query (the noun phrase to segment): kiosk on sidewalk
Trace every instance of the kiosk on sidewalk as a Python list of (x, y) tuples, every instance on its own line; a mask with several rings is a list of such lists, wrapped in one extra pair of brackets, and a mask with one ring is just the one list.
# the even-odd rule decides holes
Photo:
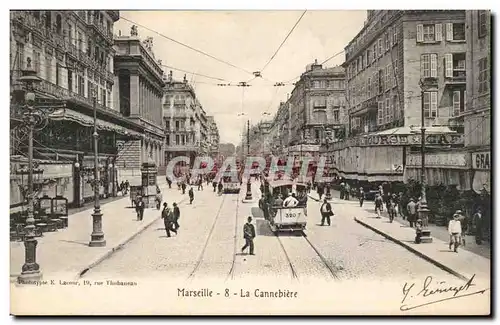
[(142, 176), (142, 192), (143, 200), (145, 204), (145, 208), (156, 208), (156, 204), (155, 200), (157, 192), (158, 187), (157, 182), (157, 175), (158, 173), (156, 164), (150, 159), (149, 161), (142, 164), (141, 172)]

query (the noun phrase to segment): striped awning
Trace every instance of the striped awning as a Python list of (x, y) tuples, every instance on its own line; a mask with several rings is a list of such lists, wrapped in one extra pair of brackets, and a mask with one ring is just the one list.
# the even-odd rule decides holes
[[(55, 120), (66, 120), (75, 122), (83, 126), (92, 127), (94, 122), (93, 117), (77, 112), (67, 108), (63, 108), (57, 110), (53, 113), (49, 115), (50, 119)], [(110, 131), (122, 135), (128, 135), (134, 137), (139, 137), (140, 133), (131, 130), (103, 120), (97, 118), (96, 124), (98, 130), (106, 131)]]

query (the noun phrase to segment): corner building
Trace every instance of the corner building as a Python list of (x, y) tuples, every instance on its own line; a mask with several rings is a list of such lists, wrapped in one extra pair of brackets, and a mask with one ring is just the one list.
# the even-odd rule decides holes
[(130, 36), (116, 36), (114, 42), (116, 54), (114, 59), (115, 63), (115, 81), (118, 86), (115, 90), (115, 103), (124, 117), (142, 126), (144, 130), (141, 139), (133, 141), (122, 146), (117, 164), (121, 169), (120, 178), (129, 180), (132, 185), (141, 185), (141, 164), (150, 160), (154, 161), (158, 167), (160, 175), (164, 169), (163, 149), (164, 135), (162, 119), (162, 108), (161, 101), (163, 93), (163, 73), (160, 60), (156, 60), (153, 51), (153, 38), (148, 38), (142, 41), (138, 37), (137, 28), (133, 25)]
[[(334, 144), (333, 163), (339, 175), (356, 183), (402, 182), (408, 155), (419, 152), (421, 140), (420, 133), (423, 109), (427, 148), (430, 151), (463, 146), (463, 125), (449, 125), (450, 119), (464, 111), (466, 94), (465, 83), (466, 79), (465, 60), (466, 47), (465, 32), (465, 10), (370, 10), (364, 27), (345, 48), (346, 58), (345, 62), (349, 111), (349, 140)], [(453, 171), (454, 182), (459, 179), (460, 171)], [(417, 171), (410, 168), (411, 177), (416, 177)]]

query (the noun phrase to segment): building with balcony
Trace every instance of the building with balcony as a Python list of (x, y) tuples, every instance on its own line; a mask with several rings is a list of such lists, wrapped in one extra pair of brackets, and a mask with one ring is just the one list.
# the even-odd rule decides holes
[(219, 148), (220, 140), (219, 131), (217, 125), (213, 116), (207, 116), (208, 130), (209, 155), (214, 158), (217, 158), (219, 155)]
[(172, 70), (165, 78), (165, 83), (163, 99), (163, 110), (165, 141), (165, 166), (171, 160), (179, 156), (185, 156), (189, 157), (192, 164), (197, 154), (203, 154), (208, 152), (208, 134), (206, 113), (197, 99), (196, 95), (193, 88), (188, 82), (185, 75), (183, 81), (173, 80)]
[(162, 99), (164, 83), (163, 78), (163, 71), (161, 67), (161, 60), (156, 60), (153, 50), (153, 38), (148, 38), (142, 41), (139, 38), (136, 26), (132, 26), (130, 36), (117, 36), (114, 41), (115, 55), (114, 60), (115, 82), (117, 86), (114, 90), (114, 101), (120, 112), (126, 118), (140, 125), (145, 129), (142, 139), (133, 142), (133, 144), (123, 149), (117, 164), (122, 167), (122, 177), (128, 178), (131, 184), (140, 183), (141, 179), (140, 169), (142, 164), (150, 159), (155, 162), (161, 173), (164, 162), (164, 140)]
[[(34, 132), (34, 159), (42, 159), (47, 163), (46, 176), (55, 177), (58, 185), (45, 189), (45, 193), (65, 196), (71, 204), (79, 206), (85, 201), (93, 199), (93, 192), (89, 180), (93, 178), (94, 155), (93, 140), (93, 118), (95, 105), (99, 138), (99, 162), (102, 167), (100, 193), (104, 196), (116, 194), (115, 182), (122, 180), (116, 178), (116, 167), (120, 172), (120, 167), (115, 164), (118, 155), (117, 142), (127, 143), (142, 134), (144, 128), (139, 124), (125, 118), (114, 105), (113, 90), (116, 86), (114, 76), (113, 24), (119, 19), (119, 11), (66, 11), (10, 11), (11, 35), (10, 45), (11, 93), (11, 156), (18, 155), (24, 156), (27, 151), (27, 138), (20, 117), (22, 106), (23, 87), (18, 80), (22, 71), (31, 66), (42, 80), (35, 88), (37, 96), (36, 105), (57, 109), (49, 115), (48, 125), (41, 131)], [(22, 203), (23, 199), (18, 190), (14, 189), (11, 194), (13, 204)]]
[(463, 146), (462, 130), (459, 125), (450, 128), (449, 120), (465, 111), (466, 85), (465, 57), (466, 51), (465, 28), (465, 10), (369, 10), (367, 20), (363, 28), (345, 48), (345, 61), (343, 65), (346, 69), (347, 91), (350, 125), (350, 140), (335, 146), (334, 159), (340, 175), (346, 178), (369, 181), (402, 181), (406, 155), (420, 147), (419, 133), (423, 112), (429, 150)]

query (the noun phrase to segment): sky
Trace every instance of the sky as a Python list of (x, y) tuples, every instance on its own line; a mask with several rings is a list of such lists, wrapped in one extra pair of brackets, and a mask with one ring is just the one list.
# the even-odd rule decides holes
[[(277, 110), (280, 101), (286, 101), (287, 93), (291, 93), (293, 86), (275, 87), (275, 82), (285, 82), (298, 77), (304, 72), (307, 64), (313, 63), (316, 58), (319, 64), (342, 50), (361, 29), (366, 19), (366, 10), (350, 11), (344, 10), (328, 11), (307, 11), (276, 55), (262, 72), (263, 78), (257, 78), (250, 82), (251, 87), (220, 87), (218, 83), (236, 83), (253, 79), (252, 72), (261, 70), (273, 55), (304, 11), (120, 11), (121, 18), (114, 26), (115, 34), (130, 35), (131, 21), (138, 25), (138, 34), (140, 38), (153, 37), (153, 50), (156, 59), (161, 59), (163, 65), (190, 72), (184, 72), (164, 67), (165, 72), (172, 70), (174, 79), (182, 79), (185, 74), (194, 87), (199, 100), (208, 115), (213, 115), (218, 126), (220, 135), (220, 142), (238, 144), (241, 139), (241, 132), (247, 120), (252, 124), (271, 118)], [(342, 53), (323, 65), (329, 67), (341, 64), (346, 56)], [(167, 38), (169, 38), (215, 57), (220, 61), (185, 47)], [(216, 79), (193, 75), (193, 73), (202, 74)]]

